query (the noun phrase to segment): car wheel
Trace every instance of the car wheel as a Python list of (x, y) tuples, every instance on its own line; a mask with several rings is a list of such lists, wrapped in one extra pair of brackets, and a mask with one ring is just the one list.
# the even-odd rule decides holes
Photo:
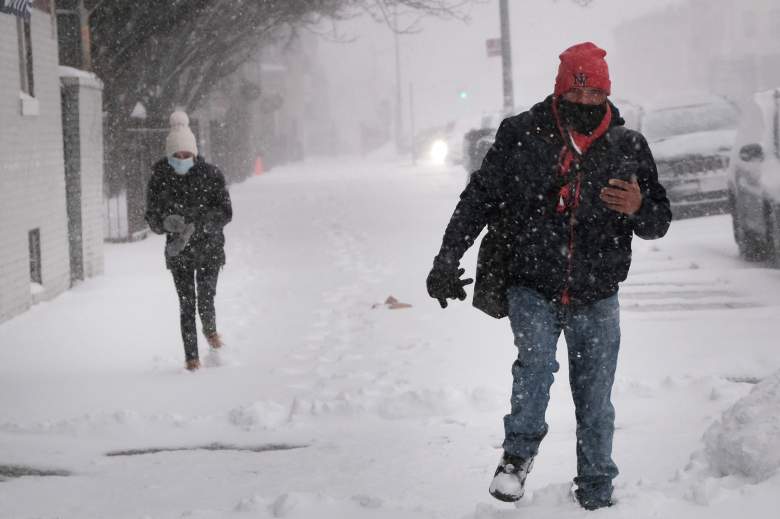
[(761, 261), (765, 259), (767, 246), (762, 239), (755, 233), (744, 228), (740, 220), (739, 211), (734, 199), (730, 197), (733, 232), (740, 256), (747, 261)]
[(766, 213), (767, 241), (767, 258), (774, 268), (780, 268), (780, 205), (767, 203), (768, 209)]

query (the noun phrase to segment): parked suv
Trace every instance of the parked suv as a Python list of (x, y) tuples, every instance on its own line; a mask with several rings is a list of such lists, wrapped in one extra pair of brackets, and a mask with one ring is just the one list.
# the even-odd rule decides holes
[(469, 175), (473, 172), (479, 169), (487, 152), (493, 144), (497, 130), (500, 124), (507, 115), (501, 111), (497, 111), (483, 115), (478, 126), (469, 130), (464, 134), (462, 147), (463, 165)]
[(738, 128), (736, 142), (728, 173), (728, 187), (734, 234), (741, 256), (748, 260), (769, 260), (780, 269), (780, 88), (756, 94), (744, 111)]
[(675, 215), (706, 214), (728, 210), (727, 171), (731, 152), (736, 134), (739, 112), (735, 106), (724, 98), (713, 96), (697, 96), (674, 100), (661, 106), (646, 106), (642, 115), (639, 129), (647, 139), (658, 168), (659, 180), (666, 189)]

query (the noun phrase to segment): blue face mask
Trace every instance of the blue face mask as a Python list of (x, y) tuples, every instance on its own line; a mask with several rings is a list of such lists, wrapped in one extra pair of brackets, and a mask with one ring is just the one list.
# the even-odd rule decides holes
[(169, 165), (173, 168), (176, 173), (180, 175), (184, 175), (188, 173), (190, 169), (194, 166), (194, 158), (180, 159), (173, 157), (168, 157), (168, 161)]

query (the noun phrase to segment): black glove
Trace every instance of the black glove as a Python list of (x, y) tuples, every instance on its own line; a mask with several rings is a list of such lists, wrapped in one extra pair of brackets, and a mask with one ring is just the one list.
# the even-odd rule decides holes
[(427, 279), (427, 288), (430, 296), (438, 300), (442, 308), (446, 308), (448, 304), (446, 299), (454, 299), (465, 300), (467, 296), (464, 286), (474, 283), (472, 278), (461, 280), (461, 276), (465, 273), (465, 269), (439, 263), (441, 264), (435, 264)]

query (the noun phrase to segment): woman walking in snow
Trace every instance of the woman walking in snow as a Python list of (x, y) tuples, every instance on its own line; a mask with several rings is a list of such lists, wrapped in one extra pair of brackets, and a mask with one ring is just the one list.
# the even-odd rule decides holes
[(187, 113), (176, 111), (170, 117), (171, 130), (166, 140), (166, 157), (153, 165), (153, 174), (148, 184), (146, 220), (154, 233), (166, 235), (165, 255), (167, 268), (171, 271), (179, 299), (181, 328), (187, 369), (193, 371), (200, 368), (195, 312), (197, 307), (206, 341), (213, 350), (224, 346), (217, 331), (214, 301), (219, 272), (225, 263), (223, 227), (232, 220), (232, 207), (224, 176), (217, 167), (206, 162), (198, 153), (196, 139), (189, 126)]

